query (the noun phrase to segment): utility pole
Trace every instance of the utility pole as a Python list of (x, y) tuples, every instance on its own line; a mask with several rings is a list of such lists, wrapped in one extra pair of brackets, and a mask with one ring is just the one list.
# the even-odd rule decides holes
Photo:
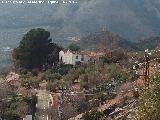
[[(149, 76), (151, 76), (149, 75), (150, 74), (150, 57), (149, 56), (151, 55), (151, 53), (148, 53), (148, 50), (146, 50), (144, 55), (144, 63), (143, 64), (145, 65), (143, 66), (142, 71), (143, 73), (138, 76), (142, 76), (144, 78), (144, 82), (146, 86), (149, 87)], [(137, 68), (135, 67), (135, 64), (133, 69), (136, 70), (137, 73)], [(139, 66), (139, 65), (138, 66)], [(138, 74), (138, 73), (137, 74)]]
[(149, 88), (149, 64), (150, 60), (149, 55), (148, 53), (145, 53), (145, 65), (144, 78), (146, 84)]

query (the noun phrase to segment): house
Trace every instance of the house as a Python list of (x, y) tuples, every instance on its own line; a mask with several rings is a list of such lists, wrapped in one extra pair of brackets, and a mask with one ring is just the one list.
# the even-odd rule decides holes
[(26, 115), (25, 119), (24, 117), (23, 120), (32, 120), (32, 115)]
[(65, 64), (69, 64), (76, 65), (82, 63), (88, 63), (88, 61), (89, 61), (91, 57), (88, 55), (86, 55), (88, 54), (84, 52), (72, 51), (68, 50), (66, 51), (62, 51), (62, 49), (59, 53), (59, 62), (61, 62)]
[(76, 65), (80, 63), (91, 63), (95, 64), (101, 59), (98, 59), (104, 56), (109, 56), (110, 54), (110, 52), (105, 50), (89, 51), (71, 51), (69, 50), (65, 51), (61, 50), (59, 53), (59, 62), (61, 62), (65, 64), (69, 64)]

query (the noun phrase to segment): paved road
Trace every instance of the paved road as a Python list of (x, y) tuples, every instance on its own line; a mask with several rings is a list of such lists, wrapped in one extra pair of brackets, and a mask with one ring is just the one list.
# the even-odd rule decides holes
[(38, 96), (37, 111), (36, 116), (36, 120), (48, 120), (48, 106), (49, 94), (45, 89), (43, 90), (38, 90), (38, 95), (36, 96)]

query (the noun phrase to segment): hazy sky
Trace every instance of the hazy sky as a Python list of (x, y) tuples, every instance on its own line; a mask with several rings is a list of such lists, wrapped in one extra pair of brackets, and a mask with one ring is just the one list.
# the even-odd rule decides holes
[(160, 31), (160, 0), (77, 0), (78, 4), (53, 4), (55, 5), (43, 4), (39, 5), (35, 4), (23, 4), (25, 5), (19, 4), (14, 5), (6, 4), (0, 4), (0, 28), (13, 28), (41, 26), (49, 26), (58, 31), (62, 33), (69, 32), (85, 33), (89, 32), (98, 31), (104, 26), (105, 26), (110, 30), (114, 32), (118, 33), (126, 38), (133, 39), (138, 39), (146, 37), (155, 35), (159, 35)]

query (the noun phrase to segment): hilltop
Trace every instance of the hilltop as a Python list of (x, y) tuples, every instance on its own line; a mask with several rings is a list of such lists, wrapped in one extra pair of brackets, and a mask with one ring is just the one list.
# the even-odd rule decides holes
[(83, 49), (88, 49), (90, 50), (102, 48), (112, 49), (116, 49), (120, 48), (130, 50), (138, 51), (142, 51), (146, 49), (154, 49), (159, 46), (160, 42), (160, 37), (152, 37), (141, 40), (137, 40), (137, 42), (133, 42), (126, 39), (115, 33), (108, 31), (101, 31), (99, 32), (91, 33), (81, 38), (81, 40), (76, 43)]
[(77, 44), (79, 44), (82, 48), (83, 49), (91, 49), (104, 48), (113, 49), (120, 48), (129, 49), (131, 50), (136, 49), (133, 42), (127, 40), (117, 34), (113, 33), (109, 31), (102, 31), (98, 32), (92, 33), (83, 37), (82, 38)]
[(139, 40), (136, 44), (137, 48), (140, 50), (149, 49), (156, 49), (154, 48), (159, 47), (160, 43), (160, 37), (149, 37), (151, 38), (142, 39), (144, 40)]

